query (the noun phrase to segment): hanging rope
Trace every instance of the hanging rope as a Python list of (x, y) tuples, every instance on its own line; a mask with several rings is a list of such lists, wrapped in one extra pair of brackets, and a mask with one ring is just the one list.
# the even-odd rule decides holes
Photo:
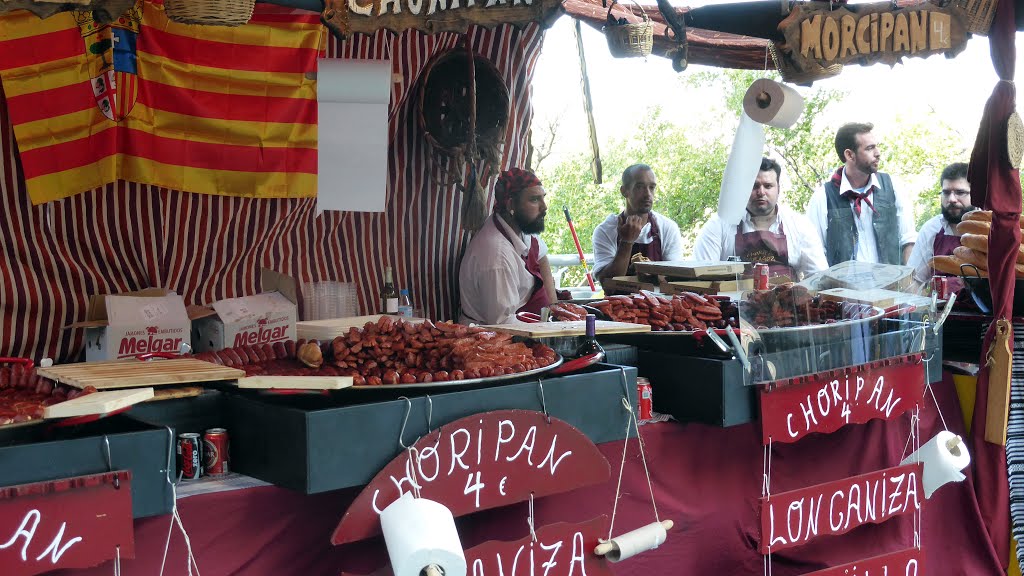
[(608, 540), (612, 539), (618, 503), (621, 496), (621, 487), (627, 449), (628, 447), (628, 437), (631, 424), (636, 432), (640, 453), (651, 498), (652, 506), (656, 522), (660, 522), (655, 500), (651, 479), (646, 461), (642, 438), (639, 431), (638, 423), (631, 405), (627, 397), (622, 397), (621, 401), (623, 406), (627, 410), (628, 416), (626, 426), (626, 439), (624, 440), (623, 451), (617, 483), (612, 515), (609, 528)]

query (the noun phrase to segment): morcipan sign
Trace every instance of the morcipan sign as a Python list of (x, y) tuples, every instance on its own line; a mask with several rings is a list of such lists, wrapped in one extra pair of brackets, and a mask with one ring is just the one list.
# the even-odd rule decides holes
[(952, 58), (966, 47), (967, 34), (961, 14), (956, 8), (943, 8), (930, 4), (893, 9), (890, 2), (872, 4), (854, 5), (830, 11), (827, 5), (820, 7), (797, 6), (778, 26), (785, 39), (784, 43), (776, 43), (775, 48), (780, 70), (795, 81), (819, 79), (837, 74), (843, 64), (854, 63), (867, 65), (879, 62), (894, 65), (905, 56), (925, 57), (941, 53)]
[(491, 27), (502, 24), (524, 25), (530, 22), (549, 20), (558, 10), (562, 0), (325, 0), (325, 8), (322, 15), (324, 22), (336, 36), (345, 37), (352, 33), (363, 33), (370, 34), (382, 28), (397, 32), (407, 29), (416, 29), (430, 33), (445, 32), (464, 32), (471, 25)]

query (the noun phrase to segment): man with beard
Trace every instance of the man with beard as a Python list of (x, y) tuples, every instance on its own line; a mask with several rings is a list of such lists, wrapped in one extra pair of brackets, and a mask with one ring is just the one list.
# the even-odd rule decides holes
[(678, 226), (673, 220), (652, 210), (657, 186), (657, 179), (652, 169), (644, 164), (636, 164), (627, 168), (622, 175), (620, 192), (625, 200), (625, 212), (609, 215), (593, 232), (594, 266), (595, 278), (602, 279), (635, 274), (633, 262), (640, 257), (653, 261), (671, 261), (683, 259), (682, 242)]
[(537, 234), (543, 231), (546, 212), (545, 191), (540, 180), (531, 172), (519, 169), (512, 169), (502, 173), (496, 183), (494, 213), (474, 235), (463, 257), (459, 274), (462, 323), (501, 324), (513, 319), (517, 312), (530, 312), (539, 314), (543, 307), (556, 300), (555, 287), (547, 257), (547, 247)]
[(851, 260), (872, 263), (899, 264), (907, 262), (916, 237), (910, 210), (906, 209), (888, 174), (877, 172), (881, 155), (872, 131), (873, 124), (850, 123), (844, 125), (838, 130), (835, 141), (835, 149), (844, 165), (837, 169), (831, 178), (813, 194), (809, 202), (807, 215), (817, 230), (822, 241), (829, 266)]
[(967, 179), (968, 163), (953, 163), (945, 168), (940, 176), (941, 190), (940, 195), (941, 213), (926, 222), (921, 229), (907, 265), (914, 267), (914, 280), (922, 284), (928, 283), (933, 274), (930, 263), (933, 256), (944, 256), (953, 254), (953, 250), (960, 245), (959, 235), (956, 230), (957, 224), (961, 222), (963, 215), (975, 209), (971, 204), (970, 185)]
[(705, 261), (722, 261), (731, 256), (739, 256), (742, 261), (767, 264), (772, 276), (783, 276), (798, 282), (800, 277), (828, 268), (820, 240), (804, 216), (778, 204), (781, 166), (773, 159), (763, 158), (746, 207), (746, 213), (740, 222), (725, 222), (715, 215), (705, 224), (696, 241), (694, 259)]

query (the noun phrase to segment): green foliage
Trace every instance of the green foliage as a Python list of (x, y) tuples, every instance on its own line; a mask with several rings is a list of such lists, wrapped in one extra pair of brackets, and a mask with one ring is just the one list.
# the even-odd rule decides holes
[[(604, 185), (594, 184), (589, 152), (574, 156), (557, 165), (545, 165), (538, 169), (547, 189), (550, 210), (547, 230), (542, 234), (552, 254), (576, 253), (569, 229), (561, 223), (561, 207), (569, 206), (584, 251), (591, 252), (593, 229), (609, 215), (623, 210), (618, 180), (624, 167), (639, 162), (651, 165), (659, 179), (655, 208), (679, 223), (687, 253), (704, 221), (715, 211), (723, 173), (745, 93), (753, 81), (766, 75), (759, 71), (718, 70), (685, 74), (679, 78), (687, 91), (711, 92), (706, 101), (721, 102), (719, 106), (699, 111), (687, 125), (676, 125), (664, 118), (660, 109), (652, 108), (631, 136), (620, 140), (601, 143)], [(800, 89), (805, 101), (805, 111), (791, 129), (766, 129), (766, 155), (775, 159), (783, 166), (783, 202), (801, 212), (813, 192), (840, 165), (834, 149), (835, 132), (845, 119), (829, 119), (829, 106), (846, 98), (844, 91), (817, 89)], [(894, 175), (912, 197), (918, 226), (939, 212), (939, 174), (948, 163), (968, 160), (968, 151), (951, 143), (964, 140), (945, 122), (912, 123), (900, 120), (896, 126), (876, 127), (883, 153), (881, 170)], [(582, 285), (582, 269), (574, 269), (564, 278), (563, 285)]]

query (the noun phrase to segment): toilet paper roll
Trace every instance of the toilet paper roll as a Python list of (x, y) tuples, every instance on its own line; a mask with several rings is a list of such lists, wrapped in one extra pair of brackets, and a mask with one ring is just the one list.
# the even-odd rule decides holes
[(789, 128), (794, 125), (804, 110), (804, 100), (796, 90), (789, 86), (767, 79), (758, 79), (748, 88), (743, 100), (743, 107), (746, 114), (756, 122), (779, 128)]
[(923, 462), (924, 468), (922, 481), (926, 498), (930, 497), (935, 490), (947, 483), (964, 481), (965, 477), (960, 471), (967, 467), (970, 463), (970, 455), (965, 444), (960, 437), (948, 431), (942, 431), (904, 460), (901, 465), (919, 462)]
[(394, 576), (419, 576), (422, 570), (431, 565), (440, 566), (446, 576), (466, 576), (467, 564), (451, 511), (440, 503), (406, 494), (387, 507), (380, 515), (382, 529)]
[(744, 113), (741, 117), (727, 163), (719, 195), (718, 214), (723, 221), (737, 224), (744, 216), (754, 182), (758, 174), (765, 144), (764, 128)]
[(674, 525), (670, 519), (660, 522), (656, 522), (615, 537), (608, 541), (601, 544), (595, 549), (595, 553), (604, 555), (609, 561), (618, 562), (627, 559), (642, 552), (656, 548), (666, 541), (667, 531)]

